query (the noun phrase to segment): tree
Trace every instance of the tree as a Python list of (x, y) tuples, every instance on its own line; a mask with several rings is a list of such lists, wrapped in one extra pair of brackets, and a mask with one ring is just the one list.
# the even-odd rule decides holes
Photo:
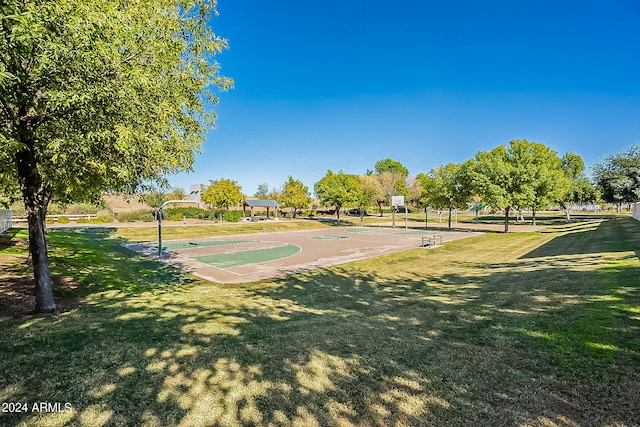
[(594, 170), (595, 181), (604, 201), (615, 204), (620, 212), (622, 203), (632, 203), (640, 200), (640, 144), (636, 144), (627, 149), (615, 154), (607, 156), (603, 162), (595, 165)]
[(424, 206), (421, 203), (423, 190), (421, 180), (416, 177), (408, 176), (407, 180), (408, 182), (408, 202), (415, 206), (418, 207)]
[(168, 194), (168, 197), (172, 200), (184, 200), (187, 196), (186, 192), (185, 192), (184, 188), (176, 186), (174, 186)]
[(314, 185), (314, 190), (317, 195), (325, 206), (335, 206), (338, 221), (340, 209), (345, 206), (353, 206), (358, 204), (362, 197), (361, 193), (362, 189), (358, 177), (355, 175), (346, 174), (342, 171), (336, 174), (329, 169), (325, 176)]
[[(3, 171), (0, 171), (0, 208), (8, 208), (17, 201), (20, 200), (20, 194), (19, 187), (16, 181), (7, 173)], [(2, 156), (0, 153), (0, 157)]]
[(363, 190), (366, 194), (370, 195), (370, 200), (369, 204), (379, 204), (380, 214), (382, 217), (382, 204), (384, 204), (386, 200), (386, 194), (383, 187), (380, 179), (378, 175), (374, 173), (368, 173), (360, 178), (361, 183), (363, 186)]
[(390, 158), (385, 158), (377, 161), (375, 165), (375, 169), (376, 173), (380, 174), (384, 172), (390, 172), (394, 173), (399, 176), (406, 177), (408, 174), (408, 169), (401, 163), (397, 161)]
[(423, 190), (430, 205), (438, 209), (448, 209), (448, 228), (451, 229), (452, 210), (457, 208), (464, 207), (471, 198), (473, 194), (472, 177), (471, 172), (474, 165), (473, 159), (461, 164), (456, 164), (450, 163), (432, 170), (429, 176), (422, 175), (422, 184)]
[(428, 226), (428, 205), (429, 207), (431, 202), (430, 197), (430, 192), (427, 190), (435, 185), (432, 182), (434, 179), (431, 174), (426, 174), (423, 172), (419, 172), (415, 179), (415, 180), (419, 182), (420, 192), (419, 198), (415, 201), (417, 205), (424, 208), (425, 216), (425, 228), (429, 227)]
[(390, 205), (392, 196), (397, 195), (404, 195), (406, 198), (410, 192), (407, 185), (408, 169), (401, 163), (390, 158), (386, 158), (376, 162), (375, 167), (375, 171), (377, 174), (385, 195), (383, 199), (377, 201), (380, 209), (380, 213), (382, 217), (382, 204)]
[(562, 166), (562, 162), (555, 151), (542, 144), (533, 142), (530, 147), (533, 157), (529, 171), (533, 178), (532, 185), (533, 185), (531, 198), (527, 204), (532, 210), (532, 224), (536, 226), (536, 214), (538, 210), (546, 207), (558, 199), (565, 190), (567, 183)]
[(292, 176), (289, 176), (287, 181), (283, 185), (282, 190), (279, 196), (279, 202), (282, 208), (293, 208), (293, 217), (295, 217), (298, 209), (302, 209), (308, 207), (310, 201), (308, 187), (298, 180), (294, 180)]
[(593, 194), (593, 200), (595, 200), (595, 192), (586, 188), (591, 186), (588, 179), (583, 175), (584, 167), (584, 163), (582, 159), (578, 154), (572, 153), (566, 153), (562, 158), (562, 168), (564, 176), (564, 184), (558, 193), (559, 195), (558, 199), (556, 200), (560, 207), (564, 209), (566, 214), (566, 220), (570, 221), (570, 205), (577, 203), (581, 203), (583, 198), (590, 198), (589, 193)]
[(475, 165), (471, 175), (479, 193), (491, 207), (505, 210), (504, 232), (508, 232), (510, 210), (514, 208), (518, 209), (529, 204), (534, 198), (533, 184), (534, 180), (530, 170), (534, 161), (530, 143), (525, 140), (512, 140), (508, 147), (501, 145), (489, 151), (476, 153)]
[(258, 185), (257, 190), (253, 195), (259, 199), (265, 199), (269, 198), (270, 194), (269, 184), (267, 183), (262, 183)]
[(237, 182), (230, 179), (221, 178), (217, 180), (210, 180), (210, 184), (201, 195), (202, 200), (209, 204), (211, 206), (228, 210), (230, 206), (236, 206), (243, 202), (244, 196), (241, 191), (241, 187)]
[(0, 168), (19, 184), (28, 218), (29, 242), (36, 286), (36, 312), (51, 312), (55, 310), (46, 243), (45, 218), (49, 202), (96, 201), (105, 190), (133, 193), (142, 181), (162, 180), (166, 174), (190, 169), (208, 126), (213, 125), (215, 114), (210, 107), (217, 102), (216, 91), (231, 87), (232, 81), (219, 75), (219, 65), (211, 58), (227, 46), (227, 42), (214, 34), (208, 23), (215, 10), (215, 0), (187, 0), (177, 3), (171, 0), (142, 0), (134, 2), (110, 2), (103, 0), (5, 0), (0, 10)]
[(154, 189), (150, 191), (142, 194), (139, 196), (139, 201), (153, 208), (153, 213), (155, 218), (157, 212), (160, 207), (165, 201), (170, 200), (170, 196), (166, 193), (160, 189)]
[(375, 176), (369, 175), (358, 176), (359, 183), (359, 187), (356, 193), (357, 202), (360, 212), (360, 225), (363, 225), (363, 220), (366, 208), (367, 208), (380, 197), (380, 188), (379, 183)]

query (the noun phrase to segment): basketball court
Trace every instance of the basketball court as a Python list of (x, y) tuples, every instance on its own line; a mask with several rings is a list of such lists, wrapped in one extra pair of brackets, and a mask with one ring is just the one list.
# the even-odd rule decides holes
[[(482, 234), (477, 232), (448, 232), (412, 229), (367, 227), (340, 227), (342, 228), (285, 232), (278, 232), (274, 229), (266, 229), (263, 233), (181, 240), (163, 241), (163, 256), (161, 260), (201, 278), (220, 283), (236, 283), (249, 282), (281, 276), (373, 257), (427, 245), (434, 247), (434, 242), (445, 244), (450, 241)], [(158, 246), (152, 243), (132, 243), (124, 245), (133, 250), (157, 258)]]

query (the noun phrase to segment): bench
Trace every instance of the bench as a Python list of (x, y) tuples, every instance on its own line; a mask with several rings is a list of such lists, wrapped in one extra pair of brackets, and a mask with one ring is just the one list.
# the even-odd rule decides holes
[(436, 234), (438, 235), (427, 236), (423, 236), (422, 238), (422, 242), (421, 247), (429, 247), (440, 246), (443, 244), (442, 235)]

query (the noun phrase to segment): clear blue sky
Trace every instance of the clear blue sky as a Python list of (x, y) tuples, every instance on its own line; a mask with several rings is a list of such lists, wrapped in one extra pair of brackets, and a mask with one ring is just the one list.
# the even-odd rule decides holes
[(218, 0), (219, 16), (211, 21), (215, 32), (229, 40), (230, 49), (217, 57), (224, 74), (235, 79), (235, 89), (220, 96), (216, 129), (209, 132), (193, 173), (171, 176), (170, 183), (188, 189), (189, 185), (223, 177), (236, 180), (250, 196), (262, 181), (279, 188), (290, 175), (303, 181), (313, 193), (313, 185), (328, 169), (363, 174), (379, 159), (390, 157), (403, 163), (413, 175), (450, 162), (460, 162), (513, 139), (526, 139), (546, 144), (561, 154), (574, 151), (582, 156), (588, 167), (613, 153), (640, 141), (640, 4), (637, 0), (525, 1), (466, 1), (292, 0), (288, 1)]

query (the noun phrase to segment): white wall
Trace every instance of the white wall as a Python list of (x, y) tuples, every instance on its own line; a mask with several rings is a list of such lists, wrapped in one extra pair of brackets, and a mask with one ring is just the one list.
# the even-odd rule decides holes
[(638, 203), (634, 203), (633, 206), (633, 218), (640, 221), (640, 202)]
[(1, 233), (12, 227), (12, 221), (11, 210), (7, 209), (0, 209), (0, 233)]

